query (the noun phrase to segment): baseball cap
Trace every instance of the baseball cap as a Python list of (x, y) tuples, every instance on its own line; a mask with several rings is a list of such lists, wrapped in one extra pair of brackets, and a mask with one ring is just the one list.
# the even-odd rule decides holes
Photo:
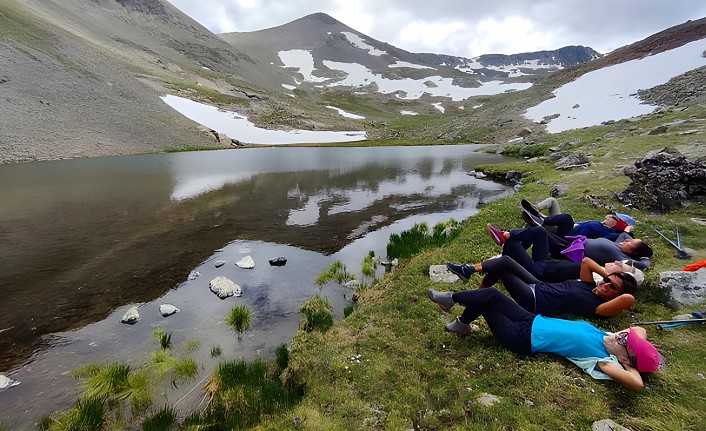
[(613, 211), (613, 212), (619, 219), (624, 221), (626, 223), (631, 226), (635, 226), (636, 222), (635, 221), (631, 216)]

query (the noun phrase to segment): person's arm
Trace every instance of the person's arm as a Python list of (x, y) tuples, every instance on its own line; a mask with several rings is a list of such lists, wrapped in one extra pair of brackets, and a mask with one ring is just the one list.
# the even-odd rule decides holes
[(647, 257), (643, 257), (641, 258), (636, 260), (632, 260), (632, 266), (633, 266), (639, 269), (644, 270), (650, 268), (651, 264), (651, 259)]
[(579, 278), (581, 281), (593, 283), (594, 282), (593, 273), (596, 273), (605, 278), (608, 274), (604, 267), (603, 267), (590, 258), (588, 257), (584, 257), (581, 262), (580, 272), (580, 276)]
[(595, 312), (598, 315), (605, 317), (612, 317), (629, 308), (634, 304), (635, 300), (634, 296), (629, 294), (621, 294), (621, 295), (613, 299), (603, 303), (596, 307)]
[(617, 244), (624, 241), (625, 240), (633, 239), (633, 237), (630, 233), (626, 232), (621, 232), (614, 241)]
[(604, 361), (599, 361), (598, 365), (601, 371), (616, 381), (629, 388), (635, 390), (640, 390), (644, 388), (644, 384), (640, 373), (634, 368), (628, 365), (624, 365), (625, 369), (615, 363)]

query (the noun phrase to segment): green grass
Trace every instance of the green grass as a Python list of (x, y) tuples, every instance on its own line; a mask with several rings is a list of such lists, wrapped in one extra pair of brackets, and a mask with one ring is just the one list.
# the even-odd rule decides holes
[(390, 258), (409, 258), (414, 255), (425, 249), (441, 246), (448, 243), (458, 236), (459, 232), (459, 222), (449, 218), (446, 222), (438, 223), (430, 230), (427, 224), (423, 222), (416, 224), (410, 229), (397, 234), (392, 234), (386, 247), (387, 255)]
[(250, 325), (251, 319), (251, 312), (246, 306), (242, 305), (235, 305), (230, 311), (226, 319), (226, 324), (237, 331), (240, 337), (244, 331), (248, 329)]
[(148, 417), (142, 422), (142, 431), (168, 431), (172, 430), (177, 419), (175, 410), (172, 407), (166, 406)]
[(333, 309), (328, 299), (319, 295), (317, 295), (304, 302), (300, 308), (301, 318), (299, 328), (304, 331), (308, 332), (315, 331), (326, 332), (333, 324), (333, 318), (332, 313)]
[(165, 350), (171, 348), (171, 333), (167, 333), (164, 328), (158, 327), (153, 330), (153, 337), (159, 342), (161, 349)]
[(347, 271), (346, 267), (340, 260), (336, 260), (323, 272), (317, 276), (315, 282), (320, 288), (332, 281), (334, 281), (339, 284), (342, 284), (348, 281), (355, 279), (355, 275)]
[(105, 400), (100, 398), (81, 398), (73, 408), (65, 412), (59, 414), (46, 420), (42, 421), (42, 426), (53, 431), (99, 431), (104, 423), (105, 407)]
[(187, 429), (195, 429), (200, 426), (205, 426), (209, 429), (223, 429), (238, 430), (247, 429), (259, 423), (263, 417), (270, 417), (282, 411), (288, 411), (301, 395), (301, 388), (296, 385), (286, 386), (280, 379), (274, 367), (260, 359), (250, 363), (241, 360), (221, 362), (206, 385), (206, 397), (209, 403), (202, 414), (190, 416), (183, 426)]

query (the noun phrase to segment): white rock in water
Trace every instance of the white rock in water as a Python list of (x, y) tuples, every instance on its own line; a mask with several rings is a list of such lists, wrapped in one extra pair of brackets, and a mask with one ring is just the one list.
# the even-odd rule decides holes
[(254, 268), (255, 264), (255, 263), (251, 256), (248, 255), (236, 263), (238, 267), (246, 269), (250, 269)]
[(194, 271), (191, 271), (187, 278), (189, 282), (190, 281), (196, 279), (200, 274), (198, 271), (192, 270)]
[(137, 322), (140, 318), (139, 313), (137, 309), (137, 307), (133, 306), (124, 314), (121, 320), (122, 323), (133, 324)]
[(242, 293), (241, 287), (228, 278), (223, 276), (220, 276), (215, 278), (209, 283), (209, 287), (212, 292), (218, 295), (219, 298), (224, 299), (231, 296), (235, 296), (239, 297)]
[(164, 318), (180, 311), (180, 309), (176, 307), (171, 304), (161, 304), (159, 307), (160, 312)]
[(20, 384), (20, 382), (12, 380), (4, 375), (0, 374), (0, 390), (8, 389), (9, 388)]

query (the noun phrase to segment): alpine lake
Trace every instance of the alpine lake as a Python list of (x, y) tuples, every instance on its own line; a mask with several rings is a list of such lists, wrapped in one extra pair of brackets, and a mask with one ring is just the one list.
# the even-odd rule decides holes
[[(159, 401), (194, 409), (201, 401), (198, 386), (222, 359), (273, 359), (277, 346), (288, 343), (298, 328), (300, 304), (319, 293), (333, 304), (335, 320), (343, 318), (343, 308), (352, 304), (352, 290), (335, 283), (318, 286), (315, 278), (337, 260), (360, 279), (362, 259), (371, 251), (384, 262), (389, 236), (425, 221), (430, 227), (451, 218), (461, 221), (475, 213), (481, 203), (512, 193), (512, 188), (473, 176), (475, 165), (509, 161), (505, 156), (476, 152), (478, 145), (390, 147), (275, 147), (69, 160), (0, 165), (0, 291), (3, 307), (0, 317), (0, 373), (20, 384), (0, 391), (0, 419), (8, 429), (29, 428), (45, 415), (71, 407), (84, 388), (70, 373), (83, 364), (120, 362), (139, 367), (159, 346), (152, 332), (159, 327), (171, 334), (172, 350), (195, 360), (199, 369), (195, 380), (166, 389)], [(240, 337), (223, 322), (233, 305), (244, 305), (252, 311), (251, 326)], [(221, 299), (209, 290), (209, 282), (217, 276), (227, 277), (242, 287), (242, 296)], [(137, 306), (141, 320), (131, 325), (121, 323), (122, 316), (133, 306)], [(161, 304), (175, 305), (181, 311), (164, 318), (158, 309)], [(249, 255), (256, 264), (247, 270), (234, 264)], [(284, 266), (271, 266), (267, 261), (280, 256), (287, 259)], [(216, 345), (222, 352), (218, 358), (211, 355)], [(387, 267), (379, 265), (377, 276), (382, 277)]]

